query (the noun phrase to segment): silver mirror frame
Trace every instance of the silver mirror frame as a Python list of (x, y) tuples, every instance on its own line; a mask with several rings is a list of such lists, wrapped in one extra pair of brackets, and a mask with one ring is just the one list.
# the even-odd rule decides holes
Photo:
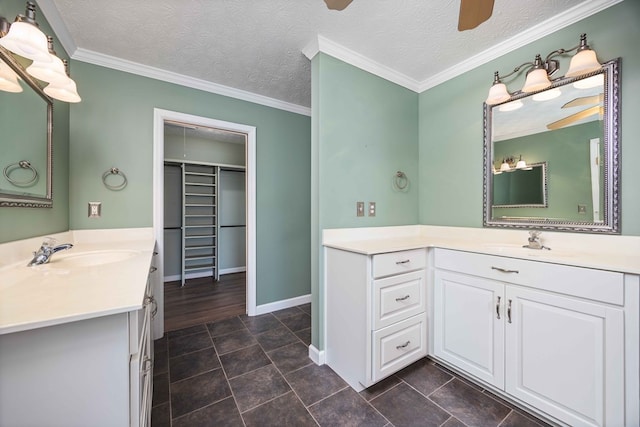
[[(553, 81), (551, 86), (547, 90), (565, 85), (604, 72), (605, 76), (604, 85), (604, 100), (605, 110), (604, 137), (605, 146), (604, 155), (604, 219), (603, 223), (567, 221), (555, 219), (528, 217), (514, 217), (506, 219), (493, 219), (492, 214), (492, 179), (493, 173), (492, 164), (493, 154), (491, 109), (500, 105), (489, 106), (485, 103), (483, 107), (484, 140), (483, 191), (483, 227), (490, 227), (577, 232), (581, 233), (620, 234), (621, 211), (620, 204), (620, 188), (621, 180), (620, 157), (620, 72), (621, 58), (617, 58), (603, 64), (601, 69), (582, 76), (570, 78), (560, 78)], [(520, 93), (511, 97), (506, 103), (538, 93)]]
[[(34, 78), (28, 74), (20, 63), (15, 59), (11, 53), (2, 47), (0, 47), (0, 57), (20, 78), (44, 100), (47, 106), (46, 118), (47, 122), (46, 147), (46, 173), (42, 175), (46, 176), (46, 193), (44, 197), (40, 197), (35, 195), (20, 195), (0, 192), (0, 207), (18, 207), (41, 208), (50, 208), (53, 206), (52, 181), (52, 141), (53, 119), (53, 102), (51, 98), (45, 94), (42, 88)], [(40, 118), (34, 118), (36, 121)]]

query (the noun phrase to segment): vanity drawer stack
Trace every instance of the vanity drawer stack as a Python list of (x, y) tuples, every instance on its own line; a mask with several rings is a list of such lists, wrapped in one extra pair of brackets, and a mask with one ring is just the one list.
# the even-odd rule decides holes
[(327, 253), (326, 289), (327, 293), (327, 340), (326, 353), (327, 363), (357, 391), (375, 383), (425, 356), (427, 352), (426, 281), (426, 249), (392, 252), (370, 256), (328, 248)]

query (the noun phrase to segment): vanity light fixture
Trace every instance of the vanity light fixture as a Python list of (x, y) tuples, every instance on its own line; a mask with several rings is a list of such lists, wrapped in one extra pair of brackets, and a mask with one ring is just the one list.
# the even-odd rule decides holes
[(46, 35), (40, 30), (35, 19), (35, 4), (28, 0), (26, 8), (26, 15), (17, 15), (7, 34), (0, 38), (0, 45), (10, 51), (25, 58), (50, 63), (51, 59), (49, 54)]
[(516, 162), (515, 157), (509, 157), (503, 158), (500, 167), (498, 171), (493, 166), (493, 174), (500, 174), (504, 172), (512, 172), (518, 170), (532, 170), (533, 168), (528, 166), (525, 161), (522, 157), (521, 154)]
[(577, 51), (572, 58), (567, 72), (564, 77), (575, 77), (595, 71), (600, 69), (601, 65), (597, 60), (595, 51), (591, 50), (587, 43), (586, 34), (581, 34), (579, 45), (569, 49), (559, 49), (549, 53), (543, 62), (541, 55), (537, 54), (533, 62), (527, 62), (520, 65), (514, 69), (511, 73), (501, 76), (497, 70), (494, 74), (494, 80), (488, 96), (485, 102), (488, 105), (494, 105), (502, 103), (510, 99), (511, 96), (502, 80), (519, 72), (523, 67), (529, 66), (524, 86), (522, 87), (521, 92), (526, 93), (536, 92), (548, 88), (552, 84), (549, 76), (553, 75), (559, 68), (559, 61), (551, 58), (556, 56), (566, 54), (570, 52)]
[(63, 62), (68, 80), (62, 80), (51, 83), (44, 88), (44, 92), (51, 97), (58, 100), (70, 103), (77, 103), (81, 101), (81, 99), (77, 91), (76, 83), (68, 76), (68, 62), (64, 59)]
[(26, 68), (27, 72), (34, 77), (42, 81), (49, 83), (65, 81), (69, 78), (66, 73), (65, 67), (61, 59), (56, 56), (56, 53), (53, 48), (53, 37), (47, 36), (49, 56), (50, 56), (50, 61), (44, 62), (36, 60), (32, 62), (32, 64)]
[(19, 84), (17, 75), (4, 61), (0, 60), (0, 90), (13, 93), (18, 93), (23, 91), (23, 87)]
[[(45, 93), (52, 98), (66, 102), (79, 102), (80, 100), (75, 82), (68, 76), (67, 63), (57, 56), (53, 48), (53, 38), (44, 34), (39, 28), (35, 19), (36, 13), (36, 7), (34, 2), (26, 1), (26, 15), (18, 15), (12, 25), (4, 18), (0, 16), (0, 46), (17, 55), (33, 61), (26, 69), (29, 74), (42, 82), (49, 83), (44, 89)], [(12, 91), (5, 88), (5, 84), (0, 84), (0, 90)], [(0, 73), (0, 83), (5, 75)]]

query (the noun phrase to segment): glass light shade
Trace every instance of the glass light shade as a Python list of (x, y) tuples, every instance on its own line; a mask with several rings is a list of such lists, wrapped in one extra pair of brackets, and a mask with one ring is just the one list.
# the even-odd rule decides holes
[(516, 110), (520, 108), (524, 105), (522, 101), (518, 100), (517, 100), (504, 104), (497, 108), (502, 112), (507, 112)]
[(534, 69), (528, 73), (525, 83), (521, 91), (527, 93), (533, 92), (544, 89), (550, 86), (551, 84), (546, 71), (543, 67), (538, 69)]
[(34, 61), (26, 70), (32, 76), (42, 81), (50, 83), (65, 82), (68, 78), (64, 65), (61, 59), (54, 55), (50, 54), (51, 62)]
[(511, 96), (508, 92), (505, 84), (501, 83), (497, 83), (492, 85), (489, 92), (488, 96), (485, 102), (488, 105), (493, 105), (501, 103), (509, 99)]
[(51, 62), (51, 56), (49, 52), (47, 39), (45, 34), (34, 25), (26, 22), (14, 22), (11, 26), (9, 32), (4, 37), (0, 38), (0, 45), (12, 52), (23, 57), (34, 61)]
[(511, 170), (509, 164), (505, 161), (504, 160), (500, 167), (500, 172), (504, 172), (507, 171), (507, 172)]
[(76, 85), (74, 81), (70, 78), (65, 82), (55, 83), (51, 83), (44, 88), (44, 92), (49, 96), (55, 99), (66, 102), (72, 103), (76, 103), (82, 101), (77, 91)]
[(561, 92), (559, 88), (556, 88), (541, 92), (540, 92), (532, 96), (533, 101), (544, 101), (554, 99), (560, 96)]
[(521, 159), (517, 162), (516, 167), (516, 169), (526, 169), (527, 167), (527, 165), (525, 161)]
[(13, 93), (18, 93), (23, 91), (22, 87), (19, 83), (17, 74), (6, 64), (0, 60), (0, 90)]
[(591, 72), (595, 71), (601, 68), (601, 64), (597, 60), (595, 51), (589, 49), (585, 49), (580, 51), (572, 57), (570, 64), (569, 69), (565, 75), (565, 77), (574, 77), (582, 75)]

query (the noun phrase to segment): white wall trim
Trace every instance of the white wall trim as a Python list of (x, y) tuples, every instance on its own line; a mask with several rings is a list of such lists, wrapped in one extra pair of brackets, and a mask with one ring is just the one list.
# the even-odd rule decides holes
[(242, 267), (233, 267), (224, 269), (220, 269), (219, 274), (220, 275), (232, 274), (235, 273), (244, 272), (247, 270), (245, 266), (240, 266)]
[[(158, 277), (164, 277), (164, 172), (164, 120), (170, 120), (190, 124), (211, 127), (247, 134), (246, 153), (246, 263), (247, 270), (246, 279), (246, 301), (247, 313), (251, 316), (256, 315), (256, 271), (257, 267), (256, 252), (256, 127), (234, 123), (172, 111), (155, 108), (153, 112), (154, 116), (153, 143), (153, 227), (158, 249)], [(155, 326), (156, 330), (163, 331), (164, 307), (163, 288), (162, 283), (156, 283), (156, 295), (158, 299), (158, 314)]]
[(306, 107), (227, 86), (161, 69), (99, 53), (81, 48), (77, 48), (71, 59), (100, 66), (175, 84), (225, 96), (245, 101), (307, 116), (311, 116), (311, 109)]
[(309, 357), (312, 361), (318, 365), (324, 365), (326, 362), (325, 355), (325, 351), (323, 350), (318, 350), (315, 346), (311, 345), (309, 347), (309, 354), (308, 352)]
[(300, 296), (265, 304), (256, 307), (256, 315), (264, 314), (288, 308), (297, 306), (302, 304), (306, 304), (311, 302), (311, 293), (306, 295)]
[(318, 52), (322, 52), (363, 70), (413, 91), (417, 92), (420, 86), (420, 82), (396, 71), (387, 66), (372, 60), (359, 53), (349, 49), (322, 36), (319, 35), (301, 51), (310, 61)]

